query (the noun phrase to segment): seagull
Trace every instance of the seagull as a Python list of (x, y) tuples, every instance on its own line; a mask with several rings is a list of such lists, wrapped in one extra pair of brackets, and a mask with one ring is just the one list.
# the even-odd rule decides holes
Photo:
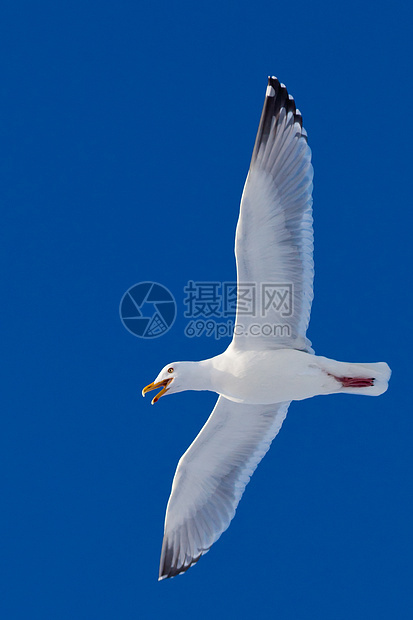
[[(178, 462), (167, 507), (160, 563), (159, 580), (182, 574), (205, 554), (229, 526), (247, 483), (280, 429), (291, 401), (322, 395), (344, 393), (376, 396), (386, 392), (391, 371), (387, 363), (346, 363), (315, 355), (306, 334), (313, 296), (313, 241), (311, 152), (300, 113), (285, 86), (275, 77), (270, 76), (249, 170), (242, 196), (235, 242), (237, 273), (237, 308), (233, 339), (224, 353), (203, 361), (173, 362), (166, 365), (154, 381), (143, 389), (142, 394), (161, 388), (151, 403), (155, 403), (164, 395), (189, 390), (209, 390), (218, 394), (218, 399), (210, 416), (198, 435)], [(251, 294), (255, 292), (255, 306), (252, 315), (245, 306), (245, 289)]]

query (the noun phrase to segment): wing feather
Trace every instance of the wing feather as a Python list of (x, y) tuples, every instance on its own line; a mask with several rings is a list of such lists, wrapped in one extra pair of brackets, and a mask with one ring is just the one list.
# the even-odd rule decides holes
[[(255, 303), (245, 308), (245, 290), (242, 298), (238, 298), (234, 346), (243, 349), (295, 348), (312, 352), (311, 344), (306, 335), (313, 296), (314, 267), (313, 262), (312, 189), (313, 169), (311, 163), (311, 152), (307, 142), (307, 135), (302, 126), (302, 118), (286, 88), (275, 78), (269, 78), (268, 87), (248, 175), (241, 202), (240, 215), (237, 228), (235, 250), (237, 262), (238, 294), (244, 285), (255, 288)], [(288, 298), (284, 304), (270, 303), (264, 290), (273, 295), (278, 286), (280, 291), (280, 300), (287, 290)]]
[(172, 577), (185, 571), (203, 555), (229, 526), (246, 485), (258, 464), (268, 450), (273, 439), (278, 432), (286, 415), (289, 403), (264, 406), (237, 404), (220, 396), (210, 417), (194, 441), (179, 461), (173, 482), (166, 513), (164, 538), (161, 555), (159, 579)]
[[(236, 328), (233, 345), (242, 349), (263, 349), (289, 347), (313, 351), (306, 335), (313, 295), (312, 167), (306, 132), (302, 126), (302, 118), (286, 88), (275, 78), (270, 78), (242, 200), (236, 236), (235, 250), (237, 263), (238, 293)], [(204, 555), (230, 524), (246, 485), (280, 428), (288, 410), (289, 402), (270, 405), (250, 405), (234, 403), (220, 396), (210, 417), (194, 441), (179, 461), (167, 507), (159, 576), (161, 580), (184, 572)], [(291, 294), (290, 305), (266, 304), (262, 289), (265, 285), (285, 287)], [(241, 289), (244, 283), (255, 286), (256, 296), (253, 311), (242, 312)], [(288, 328), (288, 333), (281, 331), (271, 335), (260, 333), (249, 339), (251, 325), (274, 325), (282, 323)]]

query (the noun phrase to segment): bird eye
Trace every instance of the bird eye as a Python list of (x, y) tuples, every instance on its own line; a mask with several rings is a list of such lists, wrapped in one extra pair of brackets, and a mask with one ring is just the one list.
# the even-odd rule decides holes
[(171, 367), (168, 369), (168, 373), (172, 373), (174, 371), (173, 367)]

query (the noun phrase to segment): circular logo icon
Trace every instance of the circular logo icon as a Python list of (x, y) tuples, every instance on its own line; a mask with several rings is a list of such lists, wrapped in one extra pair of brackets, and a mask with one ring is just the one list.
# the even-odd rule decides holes
[(146, 339), (151, 338), (156, 338), (166, 333), (171, 327), (176, 317), (176, 303), (174, 298), (170, 291), (164, 286), (155, 282), (141, 282), (131, 287), (122, 297), (119, 308), (121, 321), (126, 329), (135, 336)]

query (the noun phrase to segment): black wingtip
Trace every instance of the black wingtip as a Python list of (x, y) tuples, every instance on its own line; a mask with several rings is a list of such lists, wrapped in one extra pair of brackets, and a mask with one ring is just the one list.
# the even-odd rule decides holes
[(158, 581), (161, 581), (165, 579), (172, 578), (187, 571), (191, 567), (198, 562), (202, 555), (208, 551), (210, 547), (202, 550), (198, 556), (191, 558), (186, 556), (184, 563), (178, 566), (176, 558), (173, 562), (174, 556), (174, 547), (168, 544), (168, 538), (165, 536), (162, 547), (159, 571)]
[(165, 563), (161, 566), (159, 574), (158, 581), (162, 581), (166, 579), (175, 577), (186, 572), (190, 568), (198, 562), (202, 555), (202, 553), (195, 558), (193, 558), (189, 564), (185, 564), (179, 567), (178, 566), (174, 567), (169, 564), (169, 568)]
[[(277, 120), (282, 108), (286, 109), (287, 114), (291, 112), (294, 118), (294, 123), (298, 123), (302, 129), (303, 124), (301, 113), (297, 110), (294, 98), (289, 94), (285, 85), (279, 81), (277, 77), (273, 76), (268, 76), (268, 83), (261, 117), (254, 147), (251, 163), (255, 161), (259, 150), (262, 144), (267, 142), (273, 117)], [(302, 132), (302, 137), (307, 140), (306, 132)]]

